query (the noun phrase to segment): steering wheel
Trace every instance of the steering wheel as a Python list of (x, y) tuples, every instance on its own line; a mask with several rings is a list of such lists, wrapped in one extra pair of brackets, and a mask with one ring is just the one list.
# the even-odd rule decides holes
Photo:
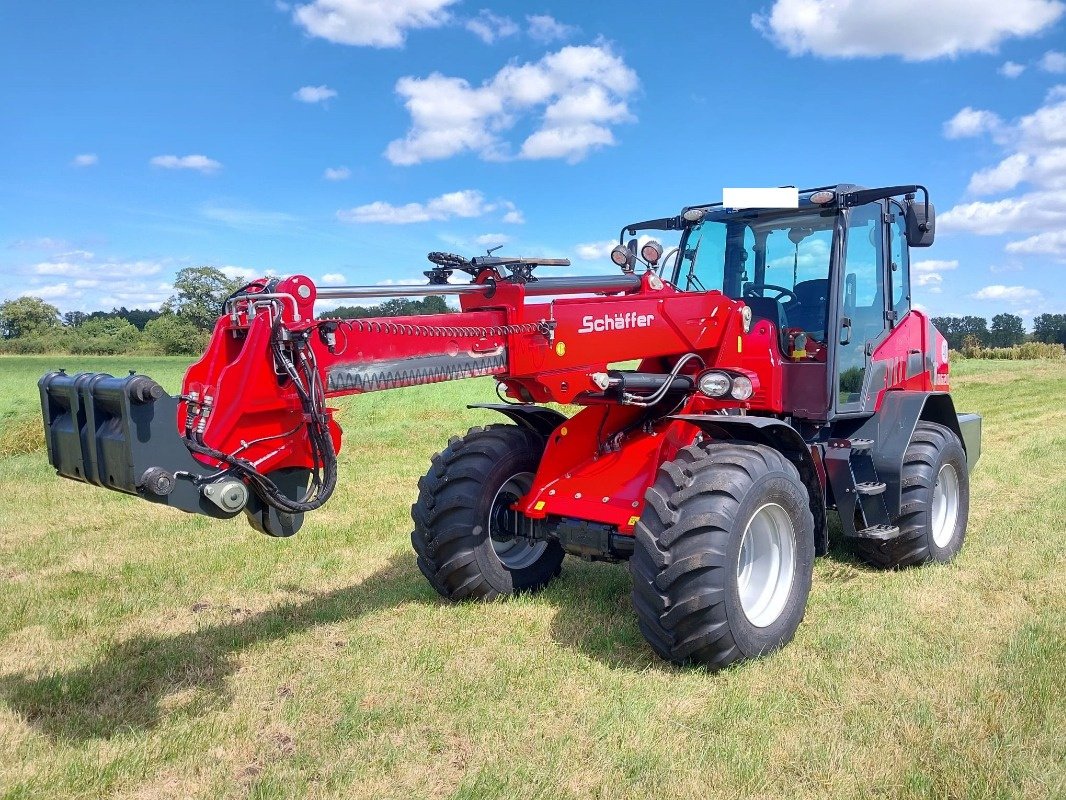
[(750, 283), (745, 289), (743, 293), (745, 298), (761, 298), (762, 296), (759, 292), (768, 289), (778, 292), (778, 295), (773, 299), (780, 302), (783, 298), (787, 298), (786, 302), (798, 302), (798, 297), (793, 291), (785, 287), (771, 284), (766, 284)]

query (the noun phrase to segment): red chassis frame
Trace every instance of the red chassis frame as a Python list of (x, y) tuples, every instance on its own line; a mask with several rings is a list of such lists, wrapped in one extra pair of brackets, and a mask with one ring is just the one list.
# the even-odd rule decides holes
[[(680, 292), (650, 272), (633, 279), (631, 290), (603, 296), (559, 297), (547, 303), (529, 303), (526, 283), (507, 281), (490, 268), (475, 279), (487, 289), (461, 295), (462, 314), (348, 320), (314, 319), (317, 290), (310, 278), (295, 275), (273, 283), (263, 279), (252, 283), (219, 320), (204, 356), (187, 370), (178, 409), (176, 426), (199, 434), (204, 445), (248, 461), (263, 475), (290, 468), (311, 468), (312, 457), (304, 410), (294, 386), (280, 372), (270, 349), (275, 338), (306, 337), (327, 397), (481, 375), (494, 375), (514, 401), (586, 405), (551, 433), (532, 488), (515, 508), (531, 518), (568, 517), (608, 525), (624, 535), (631, 535), (659, 466), (701, 434), (698, 426), (672, 417), (678, 414), (707, 414), (733, 408), (759, 415), (790, 415), (797, 412), (795, 380), (827, 382), (825, 347), (800, 360), (782, 358), (776, 328), (767, 321), (752, 321), (743, 303), (716, 292)], [(708, 367), (748, 375), (755, 392), (746, 402), (715, 400), (693, 391), (668, 417), (646, 418), (645, 409), (606, 398), (593, 377), (616, 362), (640, 359), (640, 372), (667, 374), (680, 355), (698, 355), (680, 373), (692, 376)], [(883, 386), (876, 386), (876, 411), (888, 389), (947, 391), (947, 360), (939, 358), (943, 340), (923, 315), (912, 311), (875, 350), (871, 360), (885, 362)], [(327, 407), (334, 448), (339, 451), (342, 431)], [(909, 360), (919, 353), (924, 367), (916, 374)], [(198, 454), (198, 461), (213, 468), (223, 464)]]

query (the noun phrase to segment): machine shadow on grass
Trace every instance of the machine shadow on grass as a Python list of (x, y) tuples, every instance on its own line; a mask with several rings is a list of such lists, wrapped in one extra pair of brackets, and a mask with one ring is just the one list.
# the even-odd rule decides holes
[[(276, 606), (242, 619), (172, 636), (138, 636), (111, 646), (91, 664), (71, 671), (42, 675), (11, 674), (0, 677), (0, 700), (53, 740), (84, 741), (154, 727), (165, 713), (164, 699), (178, 691), (196, 690), (195, 699), (176, 712), (185, 715), (204, 713), (227, 701), (226, 680), (236, 669), (236, 653), (320, 626), (346, 621), (412, 600), (443, 602), (433, 592), (408, 554), (395, 554), (385, 567), (354, 586), (318, 594), (309, 592), (307, 601)], [(558, 608), (551, 624), (551, 637), (560, 647), (577, 651), (614, 669), (675, 671), (679, 669), (658, 659), (642, 638), (630, 603), (630, 577), (625, 565), (589, 564), (571, 558), (565, 563), (563, 576), (541, 596)], [(838, 545), (829, 554), (846, 571), (867, 569)]]
[(155, 726), (165, 712), (162, 701), (171, 693), (193, 689), (197, 698), (178, 712), (185, 715), (205, 712), (227, 701), (226, 678), (237, 669), (236, 654), (260, 643), (274, 641), (320, 626), (349, 620), (412, 600), (436, 601), (436, 597), (407, 553), (393, 556), (385, 567), (353, 586), (310, 596), (306, 601), (276, 606), (234, 622), (206, 626), (191, 632), (168, 636), (138, 636), (111, 646), (92, 663), (72, 671), (41, 675), (11, 674), (0, 677), (0, 700), (53, 740), (84, 740), (107, 737)]

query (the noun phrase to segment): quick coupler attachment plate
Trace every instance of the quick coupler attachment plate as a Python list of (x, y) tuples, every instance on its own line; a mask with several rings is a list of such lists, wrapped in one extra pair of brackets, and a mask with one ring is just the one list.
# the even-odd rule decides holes
[(222, 502), (205, 494), (203, 476), (218, 472), (194, 460), (178, 432), (178, 399), (167, 394), (157, 382), (146, 376), (133, 374), (120, 378), (104, 373), (77, 373), (72, 375), (61, 371), (48, 373), (38, 381), (49, 462), (61, 476), (135, 496), (185, 511), (220, 518), (232, 517), (244, 508), (231, 501)]

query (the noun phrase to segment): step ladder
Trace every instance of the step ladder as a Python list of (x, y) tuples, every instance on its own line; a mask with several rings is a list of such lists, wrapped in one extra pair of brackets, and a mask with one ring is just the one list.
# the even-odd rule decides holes
[(864, 438), (833, 438), (825, 444), (825, 467), (845, 536), (849, 537), (885, 541), (900, 536), (900, 530), (889, 517), (884, 495), (887, 485), (878, 477), (872, 456), (873, 440)]

